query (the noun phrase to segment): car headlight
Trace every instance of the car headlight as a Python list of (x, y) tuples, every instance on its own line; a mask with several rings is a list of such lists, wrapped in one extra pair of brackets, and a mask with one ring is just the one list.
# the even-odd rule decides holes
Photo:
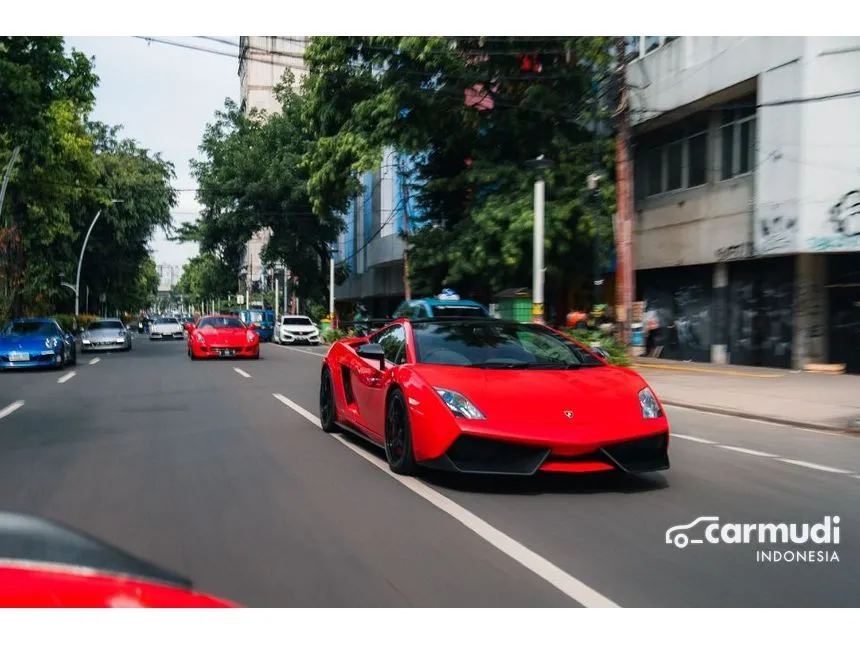
[(645, 387), (638, 394), (644, 420), (645, 419), (656, 419), (663, 416), (663, 412), (659, 404), (655, 395), (649, 387)]
[(195, 337), (197, 342), (200, 344), (205, 344), (205, 340), (201, 333), (197, 333)]
[(246, 335), (247, 341), (249, 343), (253, 343), (256, 337), (255, 333), (251, 331), (248, 331)]
[(47, 348), (54, 349), (58, 347), (60, 343), (60, 339), (56, 337), (50, 337), (45, 340), (45, 345)]
[(485, 416), (463, 395), (454, 391), (441, 388), (434, 388), (435, 390), (455, 416), (468, 419), (485, 419)]

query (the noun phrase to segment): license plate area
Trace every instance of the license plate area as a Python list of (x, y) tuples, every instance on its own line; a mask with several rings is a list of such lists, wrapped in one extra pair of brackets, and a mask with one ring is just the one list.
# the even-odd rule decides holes
[(21, 352), (10, 352), (9, 357), (10, 362), (26, 362), (30, 360), (30, 356), (29, 353)]
[(236, 350), (232, 349), (219, 349), (218, 351), (220, 356), (230, 357), (235, 356)]

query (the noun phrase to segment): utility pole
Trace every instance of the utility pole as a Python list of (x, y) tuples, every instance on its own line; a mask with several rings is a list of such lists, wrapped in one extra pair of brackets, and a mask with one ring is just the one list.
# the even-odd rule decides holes
[(630, 153), (630, 136), (628, 95), (626, 84), (626, 70), (627, 58), (625, 37), (618, 37), (616, 43), (619, 59), (619, 63), (616, 73), (616, 86), (618, 90), (618, 105), (615, 113), (616, 121), (616, 185), (617, 201), (616, 230), (617, 263), (616, 278), (616, 301), (618, 305), (622, 326), (622, 336), (624, 344), (629, 345), (631, 337), (632, 307), (635, 290), (635, 273), (632, 243), (633, 185), (633, 163)]
[(403, 171), (402, 162), (398, 164), (401, 178), (402, 197), (404, 217), (403, 218), (403, 238), (404, 242), (403, 259), (404, 300), (411, 300), (411, 289), (409, 273), (408, 255), (409, 239), (409, 198), (407, 176)]
[(539, 173), (534, 185), (534, 217), (533, 240), (533, 278), (532, 301), (532, 321), (536, 323), (543, 323), (545, 319), (544, 312), (544, 280), (545, 276), (544, 257), (545, 238), (544, 233), (545, 209), (545, 181), (544, 172), (553, 165), (552, 161), (541, 155), (536, 159), (528, 161), (527, 165), (534, 169)]
[(330, 261), (329, 292), (329, 317), (331, 328), (336, 330), (337, 326), (335, 320), (336, 320), (335, 303), (335, 261), (334, 257), (337, 249), (333, 243), (330, 248)]
[(600, 156), (599, 120), (598, 110), (599, 104), (598, 83), (594, 80), (593, 117), (594, 136), (593, 149), (593, 169), (589, 179), (589, 188), (592, 192), (594, 207), (594, 217), (595, 231), (593, 247), (594, 259), (594, 280), (593, 284), (594, 292), (594, 307), (603, 303), (603, 277), (601, 269), (600, 256), (601, 241), (600, 236), (600, 222), (602, 218), (602, 203), (599, 184)]

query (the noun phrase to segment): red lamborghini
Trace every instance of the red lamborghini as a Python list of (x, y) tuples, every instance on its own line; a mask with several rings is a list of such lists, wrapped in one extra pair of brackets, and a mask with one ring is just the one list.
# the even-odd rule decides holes
[(223, 315), (212, 315), (201, 318), (197, 324), (191, 327), (188, 333), (188, 356), (193, 360), (218, 357), (237, 357), (259, 359), (260, 349), (260, 338), (257, 331), (247, 326), (243, 321), (236, 317)]
[(615, 470), (631, 474), (668, 469), (669, 426), (662, 405), (642, 377), (633, 370), (608, 365), (596, 352), (543, 325), (475, 318), (471, 319), (396, 320), (368, 337), (339, 340), (330, 348), (322, 367), (320, 393), (320, 420), (326, 433), (341, 429), (356, 432), (384, 448), (391, 470), (401, 474), (414, 474), (421, 465), (464, 473), (531, 475), (539, 471), (578, 473)]
[(92, 537), (40, 518), (12, 513), (0, 512), (0, 608), (229, 608), (237, 605), (193, 590), (191, 581), (113, 547)]

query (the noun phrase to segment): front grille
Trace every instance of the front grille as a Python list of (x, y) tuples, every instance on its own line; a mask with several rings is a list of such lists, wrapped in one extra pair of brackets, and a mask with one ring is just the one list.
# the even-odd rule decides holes
[(447, 451), (446, 456), (458, 471), (466, 473), (530, 475), (537, 471), (550, 452), (548, 448), (529, 446), (468, 435), (461, 435)]

